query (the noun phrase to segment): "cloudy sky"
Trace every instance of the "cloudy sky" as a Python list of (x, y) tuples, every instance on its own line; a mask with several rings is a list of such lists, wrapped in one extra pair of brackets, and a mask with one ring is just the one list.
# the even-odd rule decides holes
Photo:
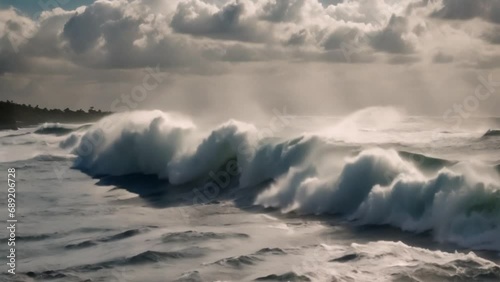
[[(51, 0), (29, 1), (0, 0), (0, 98), (49, 107), (87, 108), (91, 106), (107, 110), (143, 83), (151, 70), (158, 69), (162, 79), (160, 85), (147, 89), (147, 96), (131, 108), (157, 108), (203, 115), (216, 112), (246, 116), (286, 106), (291, 111), (309, 114), (335, 114), (373, 105), (393, 105), (407, 109), (410, 113), (440, 115), (456, 103), (461, 103), (471, 95), (485, 79), (500, 81), (500, 0), (96, 0)], [(494, 95), (481, 104), (477, 114), (494, 114), (499, 107), (500, 83), (489, 88)]]

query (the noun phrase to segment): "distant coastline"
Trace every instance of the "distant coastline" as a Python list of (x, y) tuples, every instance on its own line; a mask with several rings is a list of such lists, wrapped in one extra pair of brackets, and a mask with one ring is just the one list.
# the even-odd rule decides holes
[(47, 122), (79, 123), (82, 122), (90, 122), (98, 120), (112, 113), (113, 112), (107, 112), (96, 110), (92, 107), (89, 110), (85, 111), (81, 109), (74, 111), (67, 108), (63, 110), (59, 109), (54, 109), (40, 108), (36, 106), (15, 103), (11, 101), (0, 101), (0, 130), (16, 130), (22, 127), (31, 126)]

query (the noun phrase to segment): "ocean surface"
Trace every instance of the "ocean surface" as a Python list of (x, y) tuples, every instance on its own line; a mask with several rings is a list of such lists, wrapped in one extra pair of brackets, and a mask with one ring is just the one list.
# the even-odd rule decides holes
[[(17, 169), (17, 274), (15, 278), (2, 273), (0, 281), (398, 281), (500, 281), (500, 130), (500, 118), (456, 118), (452, 121), (437, 118), (408, 116), (393, 108), (368, 108), (342, 118), (333, 117), (273, 116), (268, 123), (255, 124), (233, 120), (210, 126), (200, 126), (186, 117), (159, 111), (144, 111), (115, 114), (93, 124), (44, 124), (36, 127), (0, 132), (0, 170), (5, 181), (8, 167)], [(7, 254), (7, 232), (2, 230), (0, 251)], [(0, 201), (7, 204), (6, 193), (1, 192)]]

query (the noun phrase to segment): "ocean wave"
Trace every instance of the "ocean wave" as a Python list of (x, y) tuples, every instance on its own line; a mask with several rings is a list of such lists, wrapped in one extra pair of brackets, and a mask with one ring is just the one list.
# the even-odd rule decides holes
[[(459, 253), (449, 253), (408, 246), (400, 242), (393, 242), (379, 241), (366, 244), (352, 244), (346, 248), (345, 246), (323, 244), (313, 249), (313, 253), (307, 253), (303, 263), (300, 267), (295, 267), (294, 272), (303, 274), (314, 281), (373, 281), (374, 277), (379, 281), (498, 281), (500, 277), (500, 267), (494, 263), (479, 257), (472, 252), (467, 254)], [(356, 271), (362, 269), (364, 271)]]
[(252, 254), (247, 255), (243, 255), (221, 259), (211, 264), (216, 264), (216, 265), (232, 267), (237, 268), (242, 268), (248, 266), (254, 265), (260, 262), (264, 261), (264, 257), (268, 256), (279, 255), (286, 255), (286, 252), (279, 248), (264, 248)]
[[(236, 121), (226, 122), (209, 131), (198, 128), (188, 119), (159, 111), (123, 113), (109, 116), (89, 127), (72, 152), (77, 155), (74, 166), (93, 176), (142, 174), (153, 175), (177, 185), (213, 178), (222, 186), (230, 185), (232, 176), (236, 177), (239, 188), (250, 187), (269, 182), (270, 186), (262, 192), (250, 189), (255, 193), (255, 205), (277, 208), (284, 212), (294, 212), (304, 214), (332, 214), (344, 216), (358, 224), (392, 225), (406, 231), (419, 232), (432, 231), (437, 241), (452, 242), (470, 248), (500, 250), (500, 188), (499, 176), (493, 167), (466, 162), (457, 162), (404, 151), (377, 148), (367, 149), (342, 148), (328, 136), (310, 135), (289, 139), (271, 138), (262, 138), (261, 132), (253, 125)], [(231, 172), (220, 170), (232, 159), (237, 163)], [(358, 151), (356, 156), (344, 160), (353, 151)]]
[(213, 263), (222, 266), (227, 266), (237, 268), (242, 268), (247, 265), (253, 265), (263, 260), (255, 256), (241, 255), (243, 256), (241, 256), (226, 258), (219, 260)]
[(262, 277), (259, 277), (254, 280), (256, 281), (292, 281), (301, 282), (311, 281), (311, 279), (304, 275), (300, 275), (294, 272), (286, 272), (288, 273), (280, 274), (273, 274)]
[(458, 162), (439, 158), (431, 157), (421, 154), (405, 151), (398, 151), (398, 154), (405, 160), (409, 161), (420, 169), (425, 171), (428, 170), (433, 170), (456, 164)]
[(153, 112), (138, 112), (109, 116), (93, 126), (81, 137), (72, 152), (77, 156), (74, 166), (93, 176), (122, 176), (134, 174), (156, 175), (159, 179), (167, 179), (172, 184), (179, 185), (208, 178), (211, 172), (217, 172), (231, 160), (236, 160), (237, 164), (232, 169), (232, 174), (238, 174), (241, 187), (255, 185), (287, 172), (291, 166), (300, 165), (323, 151), (334, 148), (326, 139), (313, 136), (302, 137), (281, 141), (262, 137), (261, 133), (254, 125), (232, 120), (222, 124), (205, 134), (188, 120), (157, 111)]
[(75, 281), (82, 280), (77, 277), (78, 276), (70, 275), (57, 271), (49, 270), (38, 273), (34, 272), (28, 272), (25, 274), (27, 277), (35, 279), (41, 281), (53, 280), (64, 279), (67, 281)]
[(37, 128), (33, 133), (41, 135), (48, 135), (63, 136), (75, 131), (79, 131), (88, 129), (91, 125), (89, 124), (79, 126), (71, 125), (66, 125), (58, 123), (45, 123)]
[(285, 255), (287, 254), (283, 249), (277, 248), (263, 248), (255, 253), (255, 255)]
[(206, 232), (188, 231), (183, 232), (175, 232), (164, 234), (162, 237), (162, 242), (167, 243), (193, 242), (209, 240), (213, 240), (234, 239), (232, 238), (239, 239), (245, 239), (249, 238), (249, 235), (242, 233), (222, 233)]
[(122, 257), (101, 262), (93, 264), (90, 264), (73, 267), (63, 270), (58, 270), (61, 271), (94, 272), (105, 268), (106, 269), (112, 268), (118, 266), (134, 266), (176, 260), (195, 258), (203, 257), (207, 250), (196, 247), (192, 247), (190, 248), (184, 249), (177, 251), (163, 251), (147, 250), (136, 255), (124, 258)]
[[(68, 268), (55, 270), (48, 270), (41, 272), (37, 272), (31, 271), (18, 274), (22, 277), (25, 276), (36, 279), (38, 281), (42, 281), (60, 279), (64, 278), (64, 281), (73, 281), (74, 278), (79, 278), (74, 274), (82, 274), (100, 271), (104, 269), (113, 269), (117, 267), (139, 266), (143, 265), (187, 259), (198, 258), (204, 256), (206, 252), (205, 249), (194, 247), (193, 247), (176, 251), (161, 251), (147, 250), (135, 255), (128, 257), (120, 257), (100, 262), (89, 264), (73, 266)], [(84, 281), (81, 279), (77, 279), (74, 281)]]
[(74, 147), (79, 141), (79, 136), (75, 134), (71, 134), (70, 136), (63, 140), (59, 142), (59, 147), (63, 149), (68, 149)]
[(200, 257), (204, 255), (204, 253), (201, 249), (197, 248), (188, 249), (176, 252), (162, 252), (149, 250), (139, 254), (123, 260), (118, 261), (118, 265), (137, 265), (142, 264), (155, 263), (165, 261), (181, 259), (190, 258), (195, 258)]
[(156, 175), (160, 178), (167, 179), (173, 184), (181, 184), (190, 182), (207, 176), (210, 171), (217, 169), (233, 157), (241, 161), (238, 165), (243, 165), (244, 153), (239, 153), (238, 147), (251, 147), (252, 131), (256, 131), (254, 126), (235, 121), (230, 121), (213, 130), (207, 137), (201, 136), (191, 121), (158, 111), (151, 112), (138, 112), (115, 115), (105, 118), (90, 128), (81, 138), (73, 152), (78, 157), (74, 166), (94, 176), (105, 175), (118, 176), (132, 174), (143, 174)]
[[(19, 236), (21, 235), (16, 236), (16, 240), (21, 241), (26, 241), (30, 242), (35, 241), (42, 241), (54, 237), (52, 236), (57, 234), (36, 234), (34, 235), (29, 235)], [(0, 239), (0, 241), (7, 243), (9, 238), (10, 237), (7, 237)]]
[(72, 160), (76, 158), (72, 155), (52, 154), (40, 154), (38, 155), (37, 155), (30, 160), (33, 160), (43, 162), (59, 161), (63, 161)]
[(136, 236), (149, 231), (151, 229), (147, 228), (143, 228), (141, 229), (132, 229), (116, 234), (108, 236), (98, 238), (91, 240), (87, 240), (80, 242), (66, 245), (65, 248), (68, 249), (80, 249), (92, 247), (97, 245), (100, 243), (106, 243), (127, 239)]
[(12, 134), (4, 136), (1, 136), (0, 138), (11, 138), (23, 136), (31, 134), (29, 133), (31, 132), (26, 132), (24, 133), (20, 133)]
[(405, 161), (394, 150), (373, 149), (364, 151), (357, 156), (347, 161), (338, 177), (323, 177), (310, 168), (293, 169), (256, 198), (255, 204), (278, 208), (285, 212), (297, 212), (303, 214), (338, 214), (346, 216), (357, 224), (368, 225), (392, 225), (406, 231), (421, 232), (432, 231), (437, 241), (450, 242), (477, 249), (500, 250), (500, 188), (497, 174), (494, 170), (478, 172), (469, 164), (460, 164), (439, 170), (435, 175), (428, 177), (409, 162)]
[(201, 282), (203, 281), (198, 271), (190, 271), (192, 272), (187, 272), (182, 274), (181, 277), (180, 277), (173, 282)]
[(491, 129), (487, 131), (483, 136), (484, 137), (493, 137), (500, 136), (500, 130), (495, 130)]

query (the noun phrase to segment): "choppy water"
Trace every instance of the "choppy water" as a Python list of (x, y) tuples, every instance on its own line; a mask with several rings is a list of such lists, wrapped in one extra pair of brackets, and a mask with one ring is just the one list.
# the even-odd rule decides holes
[[(453, 127), (437, 119), (405, 116), (389, 108), (363, 110), (345, 118), (308, 119), (297, 117), (278, 117), (267, 125), (230, 121), (211, 128), (201, 128), (185, 118), (157, 111), (116, 114), (92, 125), (45, 124), (39, 127), (0, 132), (0, 170), (16, 167), (18, 180), (18, 262), (16, 279), (5, 275), (0, 277), (5, 281), (342, 281), (500, 281), (500, 273), (500, 137), (486, 131), (500, 128), (499, 120), (485, 118), (465, 121), (460, 127)], [(6, 235), (2, 235), (2, 252), (6, 247)], [(3, 192), (0, 200), (7, 202)]]

